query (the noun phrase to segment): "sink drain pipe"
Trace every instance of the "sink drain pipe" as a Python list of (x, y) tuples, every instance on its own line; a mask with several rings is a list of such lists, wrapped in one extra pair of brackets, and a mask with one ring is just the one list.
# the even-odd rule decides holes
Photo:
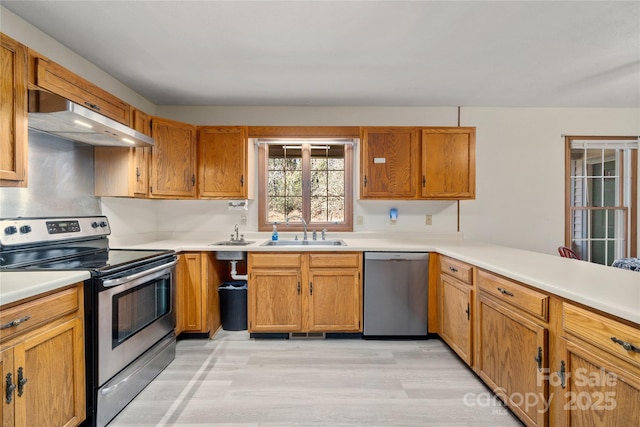
[(233, 280), (248, 280), (248, 274), (244, 275), (241, 275), (237, 274), (236, 265), (238, 261), (236, 260), (231, 260), (233, 261), (229, 261), (231, 265), (231, 270), (230, 274)]

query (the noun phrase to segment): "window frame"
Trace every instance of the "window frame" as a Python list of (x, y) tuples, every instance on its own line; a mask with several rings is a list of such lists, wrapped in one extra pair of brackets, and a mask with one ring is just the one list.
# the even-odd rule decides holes
[[(359, 127), (257, 127), (249, 130), (249, 137), (256, 139), (264, 138), (273, 139), (305, 139), (309, 140), (330, 138), (359, 140)], [(310, 222), (310, 209), (303, 209), (303, 215), (308, 224), (307, 228), (309, 232), (314, 229), (341, 232), (353, 232), (353, 213), (354, 175), (355, 171), (354, 164), (354, 146), (347, 145), (345, 151), (345, 166), (344, 175), (345, 185), (344, 194), (345, 199), (344, 203), (345, 215), (344, 222), (339, 224)], [(258, 145), (258, 231), (271, 231), (274, 224), (281, 225), (281, 223), (269, 222), (267, 213), (268, 207), (268, 158), (266, 145)], [(281, 227), (278, 231), (285, 232), (290, 231), (294, 232), (303, 231), (305, 226), (297, 219), (290, 222), (288, 226)], [(310, 203), (310, 197), (309, 186), (304, 186), (303, 195), (303, 207)], [(310, 161), (305, 161), (303, 157), (303, 177), (310, 173)]]
[(638, 148), (631, 150), (630, 155), (631, 170), (623, 170), (621, 174), (621, 182), (628, 178), (630, 185), (630, 206), (626, 207), (624, 205), (608, 207), (577, 207), (572, 205), (571, 194), (572, 175), (571, 164), (571, 158), (572, 150), (571, 145), (573, 141), (638, 141), (638, 137), (632, 136), (565, 136), (565, 230), (564, 245), (570, 248), (574, 248), (572, 239), (573, 219), (573, 210), (601, 210), (609, 208), (621, 209), (624, 212), (626, 225), (628, 224), (626, 236), (628, 242), (625, 248), (625, 252), (624, 257), (637, 257), (637, 240), (638, 176)]

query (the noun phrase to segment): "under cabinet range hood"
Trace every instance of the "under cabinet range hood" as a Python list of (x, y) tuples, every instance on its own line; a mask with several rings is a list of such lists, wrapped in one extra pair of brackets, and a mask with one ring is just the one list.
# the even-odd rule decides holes
[(150, 137), (118, 122), (55, 94), (38, 90), (29, 90), (29, 103), (28, 126), (33, 129), (58, 136), (66, 139), (97, 146), (134, 147), (150, 147), (155, 145), (154, 140)]

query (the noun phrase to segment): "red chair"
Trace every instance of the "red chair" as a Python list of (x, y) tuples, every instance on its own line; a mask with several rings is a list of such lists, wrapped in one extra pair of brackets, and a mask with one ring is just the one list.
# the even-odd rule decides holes
[(558, 246), (558, 251), (561, 257), (570, 258), (580, 260), (580, 257), (571, 249), (567, 247), (561, 246), (559, 248)]

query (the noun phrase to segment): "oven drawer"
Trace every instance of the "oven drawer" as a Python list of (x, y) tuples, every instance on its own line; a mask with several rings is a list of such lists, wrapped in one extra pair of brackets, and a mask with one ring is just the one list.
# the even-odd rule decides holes
[(79, 285), (27, 302), (20, 304), (10, 308), (1, 310), (0, 315), (0, 344), (15, 335), (53, 321), (61, 317), (79, 310), (80, 306), (80, 285)]

